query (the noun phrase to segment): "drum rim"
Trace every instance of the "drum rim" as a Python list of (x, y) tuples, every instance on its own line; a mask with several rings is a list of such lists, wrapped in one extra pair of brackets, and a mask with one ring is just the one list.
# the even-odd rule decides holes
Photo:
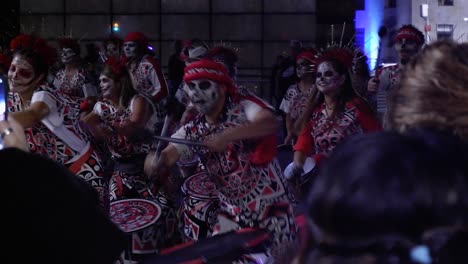
[[(109, 217), (113, 223), (117, 225), (123, 232), (128, 233), (133, 233), (139, 231), (148, 227), (154, 224), (160, 218), (161, 218), (162, 213), (162, 209), (160, 205), (159, 205), (155, 202), (147, 199), (135, 198), (131, 198), (129, 199), (125, 199), (114, 201), (110, 203), (110, 207), (109, 209), (110, 213)], [(136, 229), (126, 230), (122, 229), (118, 223), (114, 222), (111, 216), (112, 208), (115, 205), (125, 203), (134, 203), (136, 202), (141, 203), (141, 202), (152, 205), (157, 213), (153, 219), (147, 223)]]

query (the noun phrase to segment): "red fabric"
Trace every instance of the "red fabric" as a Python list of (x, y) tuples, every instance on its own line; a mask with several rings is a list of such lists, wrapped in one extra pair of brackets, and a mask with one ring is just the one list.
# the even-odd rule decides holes
[(277, 139), (275, 134), (269, 136), (267, 136), (262, 139), (255, 147), (254, 151), (251, 155), (251, 160), (252, 164), (257, 165), (265, 165), (272, 161), (275, 157), (276, 155), (276, 151)]
[(14, 52), (20, 49), (29, 49), (38, 54), (43, 63), (49, 66), (55, 62), (56, 58), (56, 50), (48, 45), (44, 39), (40, 38), (34, 37), (30, 35), (22, 34), (14, 38), (10, 43), (10, 48), (12, 52)]
[(139, 32), (131, 32), (124, 38), (124, 42), (133, 41), (131, 42), (136, 42), (140, 43), (145, 49), (148, 45), (148, 40), (146, 36), (143, 33)]
[(403, 26), (397, 33), (395, 37), (396, 42), (397, 41), (403, 39), (409, 39), (414, 41), (418, 43), (418, 44), (422, 44), (424, 43), (424, 39), (422, 33), (420, 32), (415, 28), (408, 26)]
[(109, 66), (114, 74), (120, 77), (124, 72), (126, 67), (124, 62), (123, 61), (113, 57), (109, 57), (106, 61), (105, 64)]
[(369, 132), (380, 131), (383, 129), (382, 126), (372, 110), (371, 109), (363, 100), (359, 98), (355, 98), (351, 103), (358, 109), (357, 117), (358, 121), (362, 128), (365, 133)]
[(193, 63), (185, 67), (183, 80), (186, 82), (189, 82), (193, 80), (206, 79), (211, 80), (218, 83), (223, 84), (227, 87), (227, 92), (231, 95), (236, 94), (236, 89), (231, 78), (228, 75), (226, 67), (222, 64), (208, 59), (204, 59)]
[(156, 60), (152, 57), (147, 57), (148, 62), (149, 62), (152, 64), (155, 71), (158, 77), (160, 84), (161, 88), (159, 92), (153, 97), (153, 101), (157, 102), (164, 98), (168, 95), (168, 90), (163, 73), (162, 74), (161, 68)]
[(86, 100), (85, 100), (81, 102), (79, 107), (81, 112), (88, 112), (92, 110), (92, 107), (90, 103)]
[(302, 58), (303, 59), (305, 59), (311, 62), (311, 63), (315, 63), (316, 58), (316, 54), (314, 52), (310, 51), (304, 51), (300, 53), (299, 53), (296, 58), (296, 61)]
[(320, 54), (317, 60), (317, 65), (321, 63), (322, 62), (332, 59), (338, 61), (344, 65), (348, 68), (351, 68), (353, 64), (354, 55), (353, 51), (347, 48), (335, 47), (331, 47)]
[(293, 148), (295, 152), (296, 151), (299, 151), (308, 156), (312, 153), (313, 149), (313, 145), (314, 140), (312, 136), (311, 135), (313, 124), (312, 122), (308, 122), (310, 123), (301, 131)]

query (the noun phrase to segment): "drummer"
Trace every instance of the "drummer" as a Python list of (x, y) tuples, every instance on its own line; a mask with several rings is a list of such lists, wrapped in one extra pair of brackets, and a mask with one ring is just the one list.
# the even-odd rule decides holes
[(190, 160), (193, 155), (197, 154), (205, 165), (208, 172), (218, 186), (221, 212), (218, 216), (218, 222), (215, 227), (215, 234), (243, 228), (260, 228), (270, 232), (275, 245), (267, 252), (276, 256), (295, 243), (296, 227), (290, 202), (287, 195), (285, 185), (282, 180), (281, 169), (275, 157), (276, 135), (277, 124), (273, 108), (257, 97), (239, 95), (225, 67), (217, 62), (205, 59), (186, 66), (184, 78), (188, 96), (199, 112), (198, 116), (177, 131), (172, 137), (205, 143), (205, 146), (186, 145), (171, 143), (162, 151), (158, 160), (148, 158), (146, 166), (152, 168), (152, 175), (156, 181), (164, 183), (171, 167), (180, 159)]
[(381, 125), (369, 106), (353, 89), (349, 73), (353, 62), (353, 54), (348, 49), (332, 47), (322, 52), (318, 57), (317, 61), (316, 84), (317, 89), (312, 94), (302, 117), (300, 131), (297, 141), (294, 147), (294, 162), (293, 175), (286, 175), (295, 185), (303, 187), (298, 191), (299, 199), (303, 198), (304, 192), (307, 188), (304, 183), (308, 181), (309, 172), (303, 175), (305, 162), (308, 156), (313, 158), (315, 164), (325, 157), (341, 142), (348, 137), (354, 135), (368, 132), (381, 130)]

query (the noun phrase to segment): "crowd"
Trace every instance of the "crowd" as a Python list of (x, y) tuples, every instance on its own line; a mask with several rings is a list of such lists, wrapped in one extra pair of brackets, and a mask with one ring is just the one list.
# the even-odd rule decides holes
[[(123, 40), (113, 37), (106, 40), (96, 61), (80, 59), (80, 44), (72, 38), (59, 38), (60, 63), (56, 59), (56, 51), (38, 36), (21, 34), (11, 41), (10, 53), (3, 56), (1, 62), (10, 89), (7, 98), (8, 120), (0, 122), (0, 135), (4, 148), (0, 152), (0, 159), (8, 179), (7, 203), (14, 215), (9, 224), (8, 242), (20, 237), (34, 255), (9, 254), (8, 263), (29, 263), (33, 261), (52, 263), (141, 263), (172, 252), (207, 260), (221, 244), (205, 245), (229, 237), (233, 244), (251, 230), (260, 230), (262, 236), (244, 243), (247, 247), (226, 252), (224, 262), (240, 263), (467, 263), (468, 229), (468, 116), (468, 45), (444, 40), (424, 45), (424, 35), (412, 25), (403, 25), (395, 35), (394, 44), (399, 57), (399, 64), (378, 69), (375, 76), (369, 77), (364, 54), (334, 43), (323, 49), (306, 48), (294, 41), (294, 60), (278, 73), (291, 80), (284, 91), (277, 92), (276, 108), (237, 83), (237, 51), (227, 46), (211, 46), (199, 40), (178, 42), (169, 63), (169, 77), (166, 81), (158, 62), (148, 48), (148, 38), (140, 32), (131, 32)], [(292, 146), (291, 165), (285, 170), (277, 161), (278, 113), (284, 116), (286, 132), (280, 143)], [(7, 252), (16, 252), (19, 244), (9, 243)], [(187, 250), (202, 244), (196, 254)], [(121, 211), (122, 202), (129, 202), (129, 208)]]

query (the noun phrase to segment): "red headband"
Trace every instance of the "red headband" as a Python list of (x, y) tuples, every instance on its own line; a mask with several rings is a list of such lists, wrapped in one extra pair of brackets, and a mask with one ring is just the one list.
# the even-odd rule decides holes
[(402, 27), (397, 33), (395, 37), (395, 40), (398, 41), (402, 39), (409, 39), (414, 41), (418, 43), (419, 44), (423, 44), (424, 42), (424, 38), (423, 40), (422, 36), (418, 30), (410, 27)]
[(304, 51), (300, 53), (299, 53), (296, 58), (296, 61), (300, 59), (304, 59), (307, 60), (312, 63), (315, 63), (316, 57), (315, 58), (316, 54), (314, 52), (310, 51)]
[(231, 78), (229, 76), (225, 67), (220, 63), (210, 60), (205, 59), (192, 63), (184, 68), (184, 81), (189, 82), (193, 80), (206, 79), (222, 84), (226, 85), (229, 94), (233, 95), (236, 93), (236, 89)]

